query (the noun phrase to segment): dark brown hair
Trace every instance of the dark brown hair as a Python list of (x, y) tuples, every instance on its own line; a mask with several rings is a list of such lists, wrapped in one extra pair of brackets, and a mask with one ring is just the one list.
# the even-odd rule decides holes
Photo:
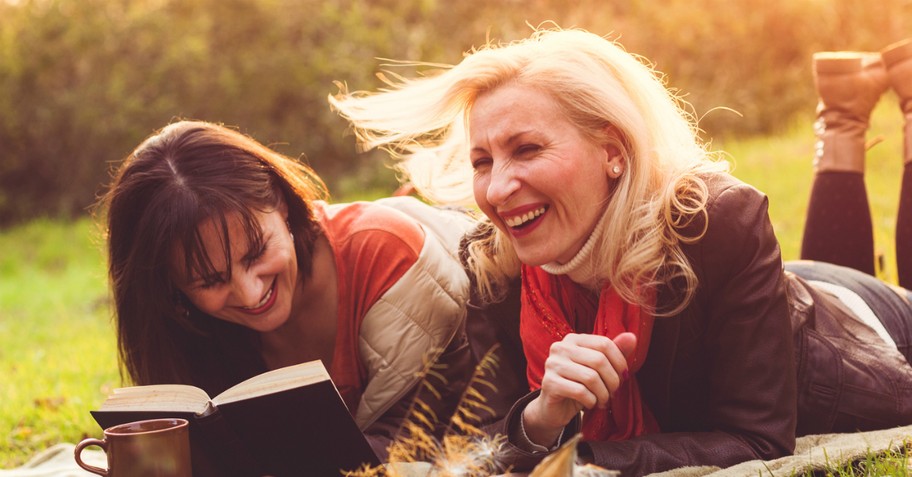
[(228, 216), (238, 217), (247, 233), (248, 243), (258, 247), (263, 237), (254, 213), (275, 208), (282, 200), (287, 204), (289, 225), (293, 233), (300, 275), (310, 277), (313, 245), (321, 230), (313, 217), (310, 202), (327, 196), (323, 182), (307, 165), (277, 153), (247, 136), (229, 128), (207, 122), (183, 121), (168, 125), (139, 145), (124, 161), (99, 206), (106, 217), (110, 283), (112, 287), (121, 366), (135, 384), (191, 383), (214, 394), (245, 378), (264, 370), (256, 333), (241, 326), (228, 323), (200, 312), (177, 290), (170, 267), (175, 246), (184, 251), (185, 271), (204, 276), (211, 275), (214, 267), (197, 229), (203, 221), (212, 220), (221, 230), (224, 250), (230, 255)]

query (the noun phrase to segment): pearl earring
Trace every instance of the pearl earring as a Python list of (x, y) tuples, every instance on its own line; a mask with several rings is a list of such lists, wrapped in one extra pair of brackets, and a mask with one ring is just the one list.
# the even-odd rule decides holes
[(614, 165), (612, 169), (612, 173), (616, 175), (620, 175), (621, 173), (621, 167), (617, 165)]
[(286, 226), (289, 232), (289, 234), (293, 241), (294, 237), (294, 236), (291, 229), (290, 221), (287, 219), (286, 220)]

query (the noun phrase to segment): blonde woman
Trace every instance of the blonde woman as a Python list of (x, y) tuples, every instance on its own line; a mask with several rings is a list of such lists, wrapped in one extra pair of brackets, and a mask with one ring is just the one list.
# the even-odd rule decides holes
[[(521, 284), (521, 310), (518, 322), (530, 393), (516, 402), (499, 429), (510, 438), (500, 457), (505, 465), (526, 470), (580, 430), (584, 438), (578, 450), (584, 459), (632, 476), (692, 465), (729, 466), (746, 460), (774, 458), (792, 453), (797, 434), (884, 427), (912, 422), (912, 387), (912, 369), (908, 361), (908, 332), (892, 346), (844, 302), (783, 269), (779, 248), (767, 214), (767, 197), (726, 173), (726, 166), (700, 143), (692, 118), (650, 65), (605, 38), (579, 30), (540, 30), (524, 41), (480, 48), (438, 74), (392, 83), (390, 89), (374, 93), (339, 93), (329, 101), (351, 123), (364, 148), (385, 147), (399, 157), (410, 180), (426, 198), (443, 202), (472, 199), (491, 222), (465, 239), (464, 255), (482, 299), (494, 303), (508, 296), (517, 275)], [(906, 298), (889, 291), (879, 303), (868, 303), (878, 318), (910, 328), (912, 311)], [(846, 272), (827, 264), (803, 265), (800, 270), (814, 272), (817, 282)], [(871, 278), (880, 292), (887, 286)]]

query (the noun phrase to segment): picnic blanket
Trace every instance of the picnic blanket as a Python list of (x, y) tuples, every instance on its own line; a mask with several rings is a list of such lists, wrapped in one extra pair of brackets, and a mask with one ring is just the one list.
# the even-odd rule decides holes
[(862, 459), (871, 453), (877, 454), (901, 449), (905, 442), (912, 444), (912, 425), (890, 429), (855, 433), (812, 435), (798, 438), (793, 455), (768, 461), (758, 460), (749, 461), (723, 469), (709, 466), (701, 467), (686, 467), (651, 475), (650, 477), (714, 477), (781, 476), (802, 475), (807, 471), (823, 469), (827, 467)]
[[(64, 443), (55, 445), (33, 456), (27, 463), (20, 467), (8, 470), (0, 470), (0, 477), (85, 477), (98, 475), (83, 470), (76, 464), (74, 456), (75, 444)], [(105, 453), (100, 448), (91, 448), (83, 450), (81, 457), (86, 464), (102, 468), (107, 468), (107, 459)]]
[[(740, 477), (801, 475), (807, 471), (821, 469), (834, 465), (861, 459), (868, 455), (900, 450), (905, 443), (912, 443), (912, 425), (890, 429), (857, 433), (814, 435), (798, 438), (794, 455), (767, 461), (758, 460), (745, 462), (725, 469), (710, 466), (686, 467), (651, 475), (650, 477)], [(83, 470), (76, 465), (73, 455), (75, 446), (71, 444), (58, 444), (37, 454), (24, 465), (14, 469), (0, 471), (0, 477), (85, 477), (94, 475)], [(83, 451), (83, 460), (91, 465), (106, 467), (106, 458), (102, 451), (93, 448)]]

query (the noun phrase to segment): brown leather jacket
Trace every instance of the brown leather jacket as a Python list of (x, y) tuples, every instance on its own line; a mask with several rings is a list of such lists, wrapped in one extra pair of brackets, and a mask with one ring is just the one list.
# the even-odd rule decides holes
[[(912, 375), (883, 377), (869, 370), (885, 368), (869, 354), (865, 356), (834, 343), (844, 311), (831, 296), (816, 292), (803, 281), (783, 271), (779, 247), (767, 214), (767, 198), (755, 189), (728, 175), (709, 176), (708, 228), (701, 241), (682, 246), (700, 282), (694, 299), (680, 314), (656, 319), (647, 360), (637, 375), (644, 399), (660, 425), (661, 432), (619, 442), (583, 442), (579, 451), (600, 466), (621, 471), (623, 475), (642, 475), (684, 466), (709, 465), (724, 467), (752, 459), (772, 459), (792, 453), (797, 432), (814, 433), (846, 430), (865, 422), (872, 428), (898, 424), (897, 403), (910, 388), (897, 387), (897, 383), (912, 383)], [(859, 384), (880, 393), (892, 407), (873, 420), (847, 418), (866, 415), (872, 402), (840, 399), (840, 393)], [(531, 469), (546, 454), (528, 452), (508, 442), (500, 455), (502, 463), (517, 470)], [(535, 397), (535, 392), (517, 401), (497, 430), (509, 436), (525, 404)], [(659, 305), (674, 303), (676, 286), (673, 282), (659, 291)], [(513, 331), (499, 326), (500, 342), (514, 342)], [(567, 439), (579, 431), (576, 419), (563, 434)], [(912, 423), (912, 410), (906, 397), (904, 418)], [(515, 367), (501, 372), (524, 375), (524, 371)], [(701, 222), (690, 225), (697, 232), (705, 225)], [(511, 317), (504, 317), (504, 323), (519, 322)], [(516, 389), (500, 389), (513, 396)], [(867, 367), (858, 369), (858, 364), (867, 361)], [(864, 376), (866, 370), (875, 376)]]

